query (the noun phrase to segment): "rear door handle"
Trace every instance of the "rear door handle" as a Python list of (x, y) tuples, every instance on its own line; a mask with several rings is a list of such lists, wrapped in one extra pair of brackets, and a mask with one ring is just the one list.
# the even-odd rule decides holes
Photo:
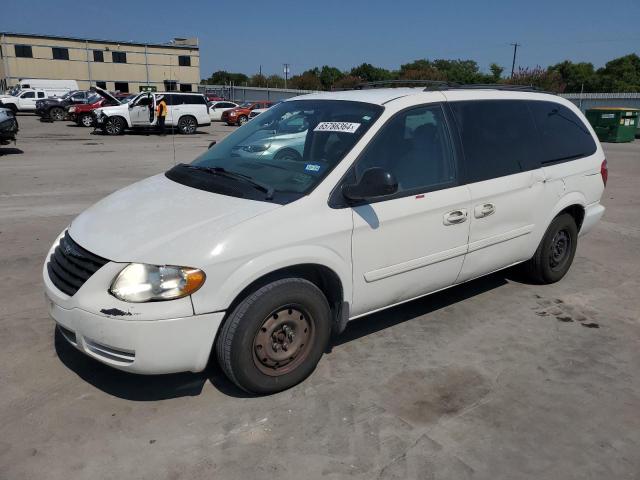
[(443, 223), (448, 226), (453, 225), (464, 223), (467, 219), (468, 214), (466, 209), (458, 209), (445, 213), (443, 219)]
[(475, 218), (482, 218), (487, 217), (495, 213), (495, 205), (491, 203), (484, 203), (486, 204), (477, 205), (474, 209), (474, 214)]

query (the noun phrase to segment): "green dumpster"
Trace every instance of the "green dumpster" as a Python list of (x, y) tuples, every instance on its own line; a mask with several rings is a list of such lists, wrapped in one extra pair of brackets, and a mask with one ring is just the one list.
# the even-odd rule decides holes
[(586, 117), (594, 129), (600, 141), (605, 142), (630, 142), (634, 140), (638, 126), (640, 109), (619, 107), (599, 107), (586, 110)]

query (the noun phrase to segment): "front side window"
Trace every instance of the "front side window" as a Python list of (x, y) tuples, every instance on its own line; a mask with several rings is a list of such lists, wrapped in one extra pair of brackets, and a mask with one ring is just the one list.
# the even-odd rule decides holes
[(467, 181), (471, 183), (514, 174), (539, 167), (539, 144), (534, 123), (526, 101), (516, 100), (480, 100), (476, 101), (450, 102), (461, 137), (464, 153), (464, 158)]
[(574, 159), (591, 155), (596, 152), (596, 145), (589, 131), (580, 118), (567, 107), (553, 102), (537, 101), (530, 101), (529, 105), (541, 138), (542, 148), (542, 164), (549, 164)]
[(35, 92), (24, 92), (26, 93), (22, 94), (20, 98), (27, 99), (31, 98), (35, 98)]
[(234, 196), (285, 203), (295, 200), (310, 191), (337, 165), (378, 118), (383, 109), (377, 105), (358, 102), (329, 100), (323, 101), (305, 100), (286, 101), (264, 113), (227, 137), (188, 165), (179, 165), (167, 173), (168, 178), (183, 184), (204, 190)]
[(438, 104), (404, 111), (392, 118), (375, 137), (355, 164), (356, 179), (358, 182), (367, 169), (377, 167), (393, 173), (398, 183), (398, 192), (423, 192), (437, 190), (453, 184), (456, 178), (455, 164), (450, 136), (442, 109)]

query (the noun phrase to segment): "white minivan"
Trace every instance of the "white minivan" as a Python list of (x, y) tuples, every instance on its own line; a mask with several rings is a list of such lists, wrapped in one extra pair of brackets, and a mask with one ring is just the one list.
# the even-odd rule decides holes
[[(288, 388), (310, 375), (327, 347), (331, 332), (340, 333), (348, 321), (520, 263), (534, 281), (548, 284), (562, 279), (573, 261), (579, 236), (589, 231), (604, 213), (600, 200), (608, 177), (605, 155), (592, 129), (574, 104), (553, 95), (504, 86), (450, 87), (436, 89), (406, 88), (368, 89), (310, 94), (282, 102), (241, 127), (194, 160), (115, 192), (79, 215), (55, 240), (42, 271), (50, 312), (64, 338), (82, 352), (106, 364), (125, 371), (148, 374), (203, 370), (213, 353), (227, 376), (239, 387), (252, 393), (270, 393)], [(291, 139), (291, 117), (299, 134), (293, 140), (300, 155), (276, 155), (270, 146), (280, 135)]]
[(165, 121), (165, 125), (170, 128), (176, 128), (182, 134), (194, 134), (199, 126), (207, 126), (211, 124), (207, 102), (203, 94), (176, 92), (142, 92), (126, 103), (121, 103), (106, 91), (98, 87), (93, 87), (91, 89), (109, 101), (110, 105), (93, 110), (95, 128), (100, 129), (108, 135), (120, 135), (128, 129), (146, 129), (155, 128), (157, 123), (157, 104), (163, 97), (167, 106), (167, 115)]

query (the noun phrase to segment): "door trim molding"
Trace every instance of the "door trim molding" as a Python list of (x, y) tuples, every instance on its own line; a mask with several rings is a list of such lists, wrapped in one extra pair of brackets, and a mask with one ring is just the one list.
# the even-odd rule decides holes
[(396, 275), (404, 273), (447, 260), (467, 254), (467, 244), (461, 246), (426, 256), (414, 259), (404, 262), (368, 272), (364, 273), (365, 282), (369, 283), (384, 279)]
[(533, 223), (522, 227), (476, 241), (469, 244), (468, 253), (470, 253), (493, 245), (514, 239), (518, 237), (526, 235), (532, 232), (534, 228)]

